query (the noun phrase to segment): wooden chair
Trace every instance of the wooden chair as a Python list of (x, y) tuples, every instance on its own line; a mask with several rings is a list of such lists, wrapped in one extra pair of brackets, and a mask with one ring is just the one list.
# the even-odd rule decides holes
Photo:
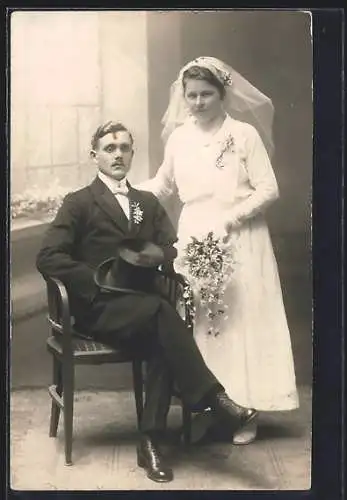
[[(106, 345), (87, 338), (83, 333), (74, 330), (67, 291), (65, 287), (58, 279), (46, 278), (48, 305), (48, 320), (50, 327), (50, 335), (47, 340), (47, 348), (53, 357), (53, 382), (49, 389), (49, 393), (52, 398), (49, 437), (56, 437), (61, 409), (64, 414), (64, 426), (65, 460), (66, 465), (72, 465), (73, 418), (75, 385), (74, 381), (75, 365), (97, 365), (109, 363), (132, 363), (133, 382), (138, 426), (141, 419), (143, 408), (143, 389), (144, 383), (142, 370), (144, 359), (138, 358), (126, 351), (114, 349)], [(192, 330), (192, 323), (189, 311), (182, 294), (186, 283), (183, 277), (175, 273), (161, 273), (161, 279), (165, 292), (170, 303), (176, 306), (179, 300), (183, 305), (184, 319), (188, 328)], [(191, 411), (182, 403), (183, 438), (185, 443), (189, 443), (191, 428)]]

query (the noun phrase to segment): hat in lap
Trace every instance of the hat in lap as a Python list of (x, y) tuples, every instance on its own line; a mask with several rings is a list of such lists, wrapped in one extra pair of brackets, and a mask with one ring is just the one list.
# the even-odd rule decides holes
[[(99, 288), (104, 291), (115, 291), (131, 293), (149, 293), (155, 291), (155, 279), (157, 275), (158, 262), (155, 258), (151, 259), (151, 254), (161, 249), (155, 243), (146, 240), (129, 238), (123, 240), (119, 246), (116, 255), (106, 260), (99, 265), (94, 276), (95, 281)], [(146, 259), (141, 258), (144, 252), (146, 252)]]

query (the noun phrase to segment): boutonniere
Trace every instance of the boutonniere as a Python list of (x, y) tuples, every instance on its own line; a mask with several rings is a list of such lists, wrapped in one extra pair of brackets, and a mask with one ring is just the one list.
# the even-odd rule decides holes
[(234, 147), (234, 139), (230, 134), (223, 143), (222, 143), (220, 152), (219, 153), (216, 160), (216, 164), (217, 168), (222, 169), (224, 168), (223, 159), (225, 152), (231, 149), (232, 152), (234, 152), (233, 145)]
[(143, 220), (143, 211), (141, 207), (139, 202), (135, 201), (131, 201), (131, 210), (133, 222), (136, 224), (140, 224)]

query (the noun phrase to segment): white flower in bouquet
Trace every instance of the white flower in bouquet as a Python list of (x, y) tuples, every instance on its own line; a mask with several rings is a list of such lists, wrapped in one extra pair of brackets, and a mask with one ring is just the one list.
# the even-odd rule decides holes
[(221, 238), (215, 236), (213, 232), (209, 232), (205, 237), (198, 239), (195, 237), (191, 237), (191, 242), (186, 245), (184, 253), (183, 263), (187, 272), (187, 277), (189, 284), (185, 291), (185, 299), (193, 317), (196, 311), (195, 300), (199, 300), (201, 307), (205, 310), (209, 325), (208, 333), (217, 336), (219, 333), (215, 320), (222, 315), (227, 318), (226, 314), (227, 304), (224, 303), (223, 298), (226, 289), (230, 281), (235, 263), (231, 244), (223, 245)]

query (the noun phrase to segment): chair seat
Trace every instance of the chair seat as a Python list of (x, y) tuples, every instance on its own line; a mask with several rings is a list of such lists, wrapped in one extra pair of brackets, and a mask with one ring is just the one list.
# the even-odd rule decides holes
[[(72, 335), (72, 341), (73, 355), (75, 362), (80, 363), (85, 362), (89, 364), (94, 363), (119, 362), (117, 363), (133, 361), (134, 359), (134, 355), (122, 349), (116, 349), (95, 340), (82, 338), (76, 335)], [(47, 340), (47, 348), (53, 355), (63, 356), (62, 339), (56, 336), (50, 336)]]

